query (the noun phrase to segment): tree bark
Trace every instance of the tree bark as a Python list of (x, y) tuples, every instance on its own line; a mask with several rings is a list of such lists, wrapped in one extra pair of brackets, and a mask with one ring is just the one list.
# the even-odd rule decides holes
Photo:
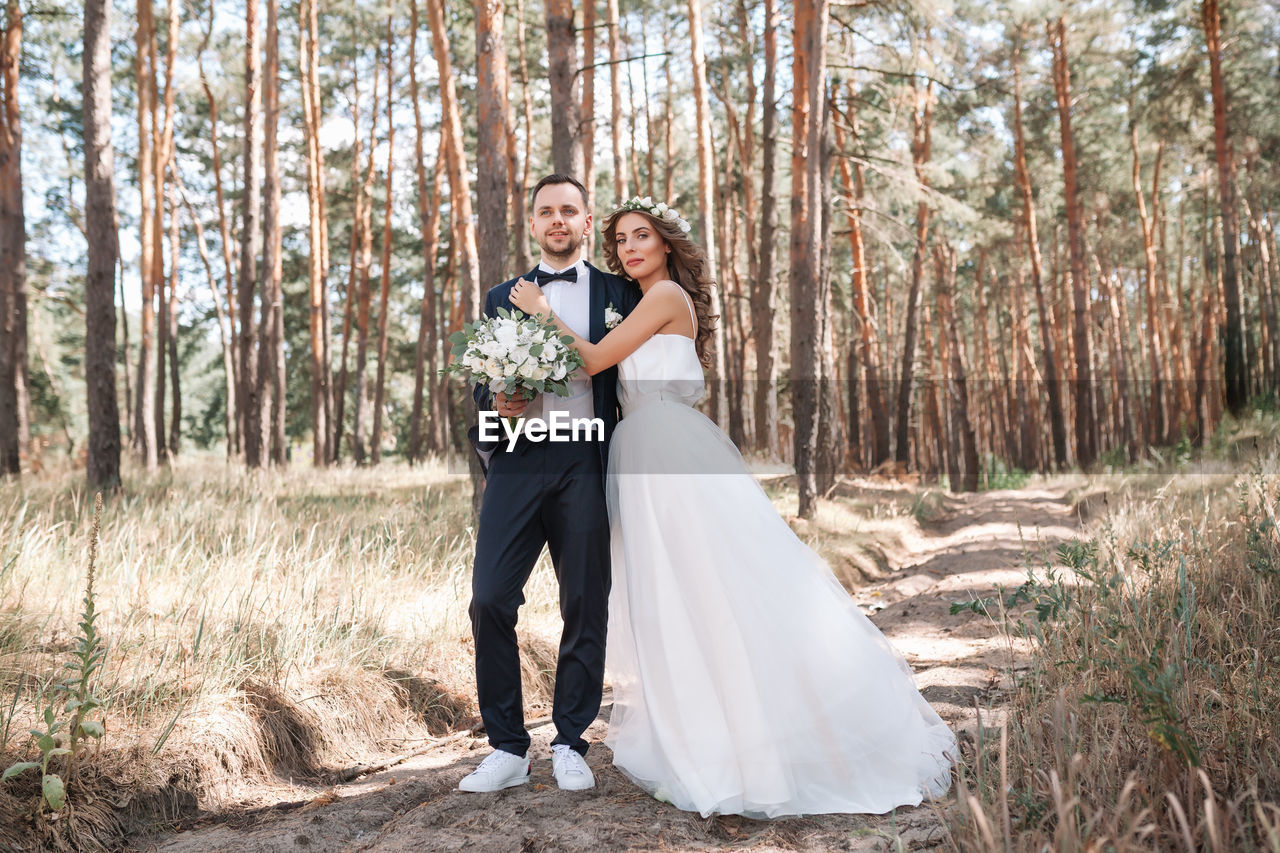
[(1093, 370), (1089, 331), (1089, 284), (1086, 270), (1082, 214), (1077, 183), (1077, 159), (1071, 123), (1071, 92), (1067, 50), (1065, 18), (1060, 17), (1050, 26), (1049, 35), (1054, 57), (1054, 81), (1059, 117), (1064, 179), (1064, 199), (1068, 229), (1068, 247), (1074, 311), (1072, 328), (1075, 364), (1075, 426), (1078, 464), (1084, 469), (1097, 459), (1097, 427), (1093, 396)]
[[(85, 361), (89, 431), (86, 467), (89, 487), (113, 492), (120, 484), (121, 435), (115, 376), (115, 273), (118, 254), (111, 132), (111, 41), (109, 0), (86, 0), (84, 7), (84, 48), (82, 60), (83, 136), (85, 159), (85, 217), (88, 259), (85, 287), (86, 326)], [(12, 7), (18, 0), (9, 0)]]
[(1142, 233), (1144, 252), (1144, 292), (1146, 304), (1146, 332), (1152, 384), (1149, 402), (1150, 427), (1145, 436), (1147, 444), (1166, 442), (1169, 432), (1167, 378), (1164, 373), (1165, 360), (1158, 274), (1158, 258), (1154, 238), (1159, 227), (1159, 178), (1164, 146), (1162, 140), (1157, 149), (1153, 171), (1152, 185), (1153, 205), (1149, 216), (1141, 183), (1141, 164), (1136, 120), (1130, 126), (1130, 138), (1133, 157), (1132, 180)]
[(1226, 402), (1228, 411), (1237, 418), (1243, 414), (1248, 398), (1248, 363), (1246, 358), (1244, 317), (1242, 313), (1243, 295), (1237, 264), (1239, 218), (1235, 186), (1235, 165), (1229, 129), (1223, 67), (1223, 49), (1219, 0), (1202, 0), (1202, 21), (1209, 57), (1214, 126), (1214, 141), (1223, 236), (1222, 276), (1226, 320), (1223, 332)]
[[(776, 176), (777, 150), (777, 108), (776, 85), (778, 13), (775, 0), (765, 0), (763, 103), (762, 107), (761, 224), (759, 243), (759, 270), (752, 278), (751, 310), (756, 362), (755, 415), (757, 448), (774, 457), (779, 451), (776, 345), (773, 320), (776, 309), (777, 207)], [(667, 159), (667, 180), (671, 181), (672, 165)]]
[(306, 149), (308, 207), (308, 304), (311, 386), (311, 415), (313, 434), (313, 466), (326, 468), (331, 458), (332, 404), (329, 342), (326, 326), (327, 290), (327, 225), (323, 204), (325, 189), (324, 158), (319, 136), (321, 114), (318, 80), (318, 0), (302, 0), (299, 4), (299, 56), (302, 96), (304, 141)]
[[(913, 252), (910, 289), (907, 297), (903, 352), (900, 369), (896, 417), (896, 461), (906, 465), (910, 458), (909, 444), (912, 396), (923, 282), (923, 270), (927, 248), (928, 230), (931, 206), (923, 196), (917, 205), (915, 225), (915, 247)], [(927, 191), (929, 180), (925, 167), (931, 157), (931, 125), (933, 101), (933, 82), (929, 80), (922, 99), (916, 88), (916, 103), (913, 109), (913, 140), (912, 144), (913, 168), (921, 192)]]
[[(435, 441), (436, 429), (423, 429), (424, 412), (428, 407), (428, 388), (434, 389), (437, 370), (438, 326), (436, 319), (435, 266), (441, 215), (442, 168), (438, 156), (428, 184), (424, 151), (423, 128), (416, 71), (417, 59), (416, 45), (419, 21), (417, 0), (411, 0), (411, 21), (409, 71), (411, 100), (413, 104), (415, 125), (415, 158), (418, 211), (424, 263), (424, 287), (415, 360), (415, 381), (410, 423), (410, 433), (408, 457), (411, 464), (424, 459), (425, 452), (440, 452), (443, 448)], [(521, 23), (520, 49), (522, 74), (524, 68), (523, 43), (523, 27)], [(516, 230), (522, 236), (523, 216), (517, 215)], [(527, 77), (522, 80), (527, 90)], [(527, 246), (527, 237), (520, 242)], [(430, 393), (432, 400), (438, 395)]]
[(702, 27), (702, 0), (688, 0), (688, 9), (695, 109), (698, 170), (698, 210), (693, 221), (697, 236), (706, 251), (710, 276), (714, 283), (711, 294), (711, 310), (720, 317), (713, 334), (713, 350), (711, 371), (709, 412), (712, 419), (719, 421), (727, 415), (727, 400), (725, 382), (725, 315), (722, 289), (719, 285), (719, 276), (714, 229), (717, 214), (714, 201), (714, 157), (707, 76)]
[[(19, 475), (24, 451), (26, 376), (26, 238), (21, 165), (22, 132), (19, 105), (20, 62), (23, 31), (23, 14), (19, 0), (6, 0), (6, 19), (0, 58), (0, 217), (0, 477)], [(111, 343), (114, 347), (114, 329), (112, 325)]]
[(354, 459), (358, 466), (366, 464), (368, 455), (364, 425), (367, 402), (367, 369), (371, 292), (372, 238), (371, 220), (373, 203), (372, 186), (376, 169), (375, 159), (379, 108), (379, 76), (375, 71), (367, 159), (363, 178), (357, 190), (362, 196), (359, 220), (353, 220), (353, 227), (359, 228), (358, 251), (356, 262), (358, 281), (356, 316), (356, 360), (354, 386), (352, 448)]
[(238, 296), (240, 320), (239, 352), (241, 373), (238, 388), (238, 409), (242, 414), (242, 436), (246, 464), (251, 468), (262, 467), (261, 399), (258, 378), (257, 343), (253, 309), (258, 272), (258, 256), (261, 245), (261, 148), (258, 135), (259, 114), (261, 103), (261, 77), (257, 4), (250, 1), (246, 6), (243, 174)]
[[(385, 389), (391, 270), (393, 186), (395, 131), (393, 120), (393, 86), (394, 44), (391, 18), (387, 20), (387, 55), (386, 59), (388, 144), (386, 173), (384, 217), (380, 266), (380, 294), (377, 349), (378, 363), (375, 386), (371, 458), (374, 465), (380, 464), (385, 400)], [(504, 230), (497, 242), (499, 253), (505, 257), (507, 235)], [(497, 126), (505, 133), (505, 123), (500, 115)], [(505, 174), (501, 174), (502, 190), (506, 190)], [(505, 167), (505, 159), (499, 156), (497, 165)], [(486, 122), (482, 116), (481, 127)], [(501, 222), (505, 227), (505, 216)], [(483, 80), (483, 66), (480, 74)]]
[(225, 203), (225, 195), (222, 180), (221, 152), (219, 146), (218, 105), (204, 70), (203, 57), (213, 31), (215, 6), (209, 3), (209, 19), (207, 27), (203, 29), (202, 40), (197, 55), (199, 78), (207, 100), (210, 117), (209, 135), (211, 148), (212, 166), (221, 247), (223, 260), (227, 315), (232, 340), (229, 355), (233, 380), (229, 386), (226, 404), (228, 428), (227, 433), (227, 453), (229, 458), (241, 452), (240, 431), (236, 395), (239, 372), (239, 363), (236, 342), (236, 309), (233, 249)]
[[(584, 0), (582, 18), (583, 49), (580, 120), (582, 135), (581, 147), (583, 159), (582, 181), (592, 199), (596, 198), (595, 129), (595, 85), (597, 0)], [(528, 77), (523, 15), (521, 10), (518, 14), (518, 33), (526, 122), (526, 128), (531, 130), (532, 120), (529, 108)], [(518, 218), (525, 246), (530, 242), (523, 215)], [(532, 256), (527, 262), (517, 264), (522, 273), (532, 268)], [(518, 11), (523, 9), (523, 0), (517, 0)], [(589, 234), (586, 246), (589, 255), (591, 242)], [(527, 129), (526, 136), (526, 159), (529, 150)]]
[(511, 209), (509, 163), (506, 157), (507, 131), (509, 120), (507, 59), (503, 32), (504, 0), (476, 0), (477, 87), (476, 94), (478, 111), (476, 168), (477, 238), (479, 257), (478, 276), (487, 288), (507, 278), (507, 249), (509, 241), (509, 213)]
[(618, 0), (606, 0), (610, 78), (611, 104), (611, 130), (613, 165), (613, 186), (616, 203), (620, 203), (630, 197), (627, 163), (623, 147), (624, 139), (622, 111), (622, 75), (628, 71), (622, 60)]
[(791, 219), (791, 345), (791, 382), (794, 424), (794, 454), (799, 493), (799, 516), (811, 519), (815, 513), (818, 494), (817, 463), (819, 436), (819, 396), (822, 392), (821, 314), (822, 154), (822, 130), (825, 107), (825, 35), (829, 8), (827, 0), (797, 0), (795, 7), (792, 116), (793, 120)]
[[(961, 443), (962, 492), (977, 491), (979, 478), (979, 457), (969, 398), (966, 363), (962, 341), (958, 332), (955, 302), (956, 259), (954, 250), (949, 245), (936, 247), (934, 251), (938, 285), (938, 306), (940, 330), (946, 335), (950, 375), (945, 384), (952, 403), (951, 412)], [(952, 481), (953, 490), (957, 484)]]
[(1058, 368), (1058, 360), (1052, 331), (1054, 319), (1046, 298), (1043, 277), (1043, 265), (1038, 236), (1038, 225), (1026, 157), (1025, 133), (1023, 128), (1019, 46), (1015, 51), (1013, 60), (1014, 100), (1015, 173), (1022, 201), (1024, 230), (1031, 263), (1032, 285), (1036, 294), (1049, 416), (1054, 453), (1054, 464), (1060, 468), (1067, 464), (1067, 439)]
[(278, 0), (267, 0), (266, 66), (264, 70), (264, 150), (265, 156), (263, 226), (265, 244), (260, 283), (262, 306), (262, 340), (260, 345), (258, 378), (263, 408), (270, 411), (270, 420), (264, 431), (269, 440), (267, 448), (271, 464), (285, 466), (287, 447), (285, 432), (285, 372), (283, 335), (282, 234), (280, 219), (281, 191), (278, 157), (279, 85), (279, 45)]
[(138, 147), (137, 156), (139, 203), (139, 271), (142, 298), (140, 312), (139, 344), (133, 438), (135, 453), (148, 470), (154, 469), (158, 463), (157, 438), (155, 432), (156, 380), (154, 358), (155, 336), (154, 220), (153, 213), (154, 169), (153, 138), (154, 108), (152, 94), (156, 70), (153, 63), (154, 17), (151, 0), (137, 0), (137, 24), (135, 32), (135, 79), (137, 90), (137, 127)]
[(547, 46), (551, 95), (553, 169), (557, 173), (578, 177), (583, 174), (582, 128), (576, 82), (578, 67), (578, 57), (574, 19), (574, 6), (572, 0), (547, 0), (546, 7)]
[[(867, 256), (862, 224), (862, 208), (865, 198), (864, 166), (861, 159), (848, 152), (840, 160), (841, 176), (848, 199), (847, 205), (851, 244), (852, 306), (858, 329), (858, 367), (862, 372), (872, 430), (870, 467), (874, 468), (890, 458), (891, 453), (887, 403), (884, 396), (877, 342), (877, 327), (873, 307), (873, 297), (869, 279), (870, 265)], [(850, 131), (856, 140), (859, 132), (853, 87), (849, 83), (846, 115)], [(842, 149), (845, 145), (845, 128), (837, 121), (834, 126), (836, 145)]]

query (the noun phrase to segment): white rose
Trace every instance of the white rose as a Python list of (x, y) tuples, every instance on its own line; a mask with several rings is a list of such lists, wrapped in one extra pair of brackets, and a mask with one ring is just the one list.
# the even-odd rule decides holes
[(524, 379), (528, 379), (535, 378), (534, 374), (537, 369), (536, 363), (528, 361), (518, 366), (516, 371), (517, 375)]
[(510, 351), (509, 358), (512, 362), (518, 365), (530, 359), (530, 353), (527, 345), (521, 345), (515, 347)]
[(567, 370), (564, 364), (557, 364), (551, 373), (551, 378), (556, 381), (563, 380), (567, 374)]
[(668, 221), (675, 221), (679, 219), (679, 214), (673, 209), (669, 208), (663, 212), (663, 218)]
[(500, 319), (495, 326), (493, 333), (494, 339), (508, 349), (515, 345), (518, 333), (515, 323), (509, 320)]
[(642, 204), (647, 207), (653, 207), (653, 202), (651, 197), (644, 197), (642, 200)]
[(494, 380), (500, 379), (504, 377), (504, 373), (502, 363), (497, 359), (492, 357), (485, 360), (483, 367), (484, 373)]
[(506, 351), (506, 347), (496, 341), (491, 340), (484, 343), (481, 347), (481, 351), (484, 356), (495, 358), (499, 358), (503, 356)]
[(664, 202), (659, 202), (655, 208), (656, 212), (664, 215), (669, 209), (668, 205)]
[(529, 378), (538, 381), (545, 380), (551, 374), (551, 370), (547, 366), (539, 365), (533, 369)]

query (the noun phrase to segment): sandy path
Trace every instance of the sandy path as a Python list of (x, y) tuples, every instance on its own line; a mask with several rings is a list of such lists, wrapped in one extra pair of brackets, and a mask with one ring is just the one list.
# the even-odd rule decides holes
[[(138, 842), (135, 849), (187, 853), (195, 851), (408, 851), (431, 850), (556, 851), (748, 849), (753, 850), (855, 850), (928, 849), (942, 844), (946, 834), (936, 806), (926, 805), (885, 816), (830, 816), (762, 822), (733, 817), (700, 818), (649, 798), (612, 768), (608, 748), (594, 745), (589, 756), (598, 787), (583, 793), (560, 793), (550, 775), (550, 724), (533, 727), (533, 783), (487, 796), (457, 793), (455, 784), (489, 752), (484, 740), (456, 738), (387, 770), (330, 790), (286, 783), (258, 798), (275, 805), (201, 819), (188, 831)], [(1058, 492), (1024, 490), (985, 493), (947, 500), (944, 515), (911, 544), (908, 556), (885, 580), (859, 588), (854, 597), (866, 610), (879, 609), (872, 618), (912, 665), (924, 695), (963, 738), (975, 728), (975, 704), (997, 715), (1001, 704), (1001, 667), (1017, 663), (1021, 652), (999, 637), (988, 620), (969, 614), (949, 615), (950, 603), (991, 594), (996, 585), (1015, 586), (1024, 578), (1027, 558), (1040, 565), (1040, 554), (1076, 534), (1076, 519)], [(609, 709), (607, 705), (586, 736), (596, 743), (603, 739)]]

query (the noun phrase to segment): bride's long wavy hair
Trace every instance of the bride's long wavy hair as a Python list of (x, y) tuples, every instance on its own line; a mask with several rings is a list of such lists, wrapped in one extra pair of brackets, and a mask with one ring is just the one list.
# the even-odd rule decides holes
[(667, 275), (688, 293), (692, 301), (697, 321), (695, 345), (698, 356), (704, 366), (710, 367), (712, 360), (711, 346), (716, 321), (720, 316), (712, 313), (712, 288), (716, 285), (710, 275), (709, 264), (705, 251), (680, 230), (678, 223), (656, 217), (643, 210), (616, 209), (606, 216), (602, 226), (604, 258), (609, 269), (615, 274), (629, 278), (617, 253), (616, 228), (618, 220), (625, 214), (635, 213), (648, 219), (656, 232), (672, 250), (667, 255)]

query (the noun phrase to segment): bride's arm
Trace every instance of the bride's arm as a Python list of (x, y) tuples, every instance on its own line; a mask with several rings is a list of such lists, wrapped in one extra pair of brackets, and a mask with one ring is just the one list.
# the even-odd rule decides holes
[(511, 291), (510, 301), (527, 314), (538, 314), (549, 318), (564, 333), (573, 337), (572, 346), (582, 355), (587, 374), (594, 375), (618, 363), (636, 350), (647, 340), (687, 310), (679, 285), (663, 283), (651, 287), (632, 312), (597, 344), (576, 335), (561, 318), (551, 310), (545, 296), (536, 284), (522, 280)]

